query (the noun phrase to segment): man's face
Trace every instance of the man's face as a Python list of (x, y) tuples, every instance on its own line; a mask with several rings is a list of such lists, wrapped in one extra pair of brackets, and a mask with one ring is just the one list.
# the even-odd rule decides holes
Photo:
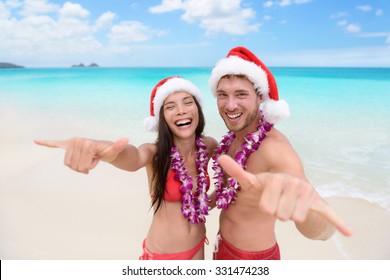
[(219, 112), (225, 123), (228, 129), (235, 132), (239, 132), (245, 130), (251, 131), (256, 128), (257, 122), (259, 115), (259, 107), (261, 102), (261, 98), (255, 91), (253, 85), (249, 80), (245, 78), (232, 76), (233, 77), (225, 77), (220, 80), (217, 87), (217, 103)]

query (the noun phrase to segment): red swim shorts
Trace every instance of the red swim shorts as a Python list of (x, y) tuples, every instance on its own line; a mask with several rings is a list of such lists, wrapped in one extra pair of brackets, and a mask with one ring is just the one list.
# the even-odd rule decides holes
[(280, 260), (280, 253), (278, 243), (275, 243), (275, 245), (268, 249), (261, 251), (244, 251), (239, 249), (235, 247), (225, 240), (223, 238), (221, 234), (218, 234), (213, 254), (213, 259), (216, 260)]

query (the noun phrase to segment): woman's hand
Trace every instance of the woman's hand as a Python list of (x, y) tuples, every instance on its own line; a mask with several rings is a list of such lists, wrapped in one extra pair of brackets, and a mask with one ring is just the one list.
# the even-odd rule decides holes
[(77, 137), (66, 140), (43, 140), (37, 139), (33, 141), (39, 145), (51, 148), (61, 148), (66, 150), (64, 161), (65, 165), (78, 172), (88, 174), (101, 160), (107, 162), (113, 162), (128, 144), (128, 138), (122, 138), (115, 142), (93, 140)]

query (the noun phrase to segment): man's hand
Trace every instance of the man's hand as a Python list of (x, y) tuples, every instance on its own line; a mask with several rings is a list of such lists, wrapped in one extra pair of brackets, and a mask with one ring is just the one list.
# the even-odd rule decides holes
[(319, 196), (311, 185), (306, 181), (287, 174), (279, 173), (269, 173), (269, 172), (254, 174), (246, 171), (241, 167), (230, 157), (226, 155), (221, 155), (219, 159), (221, 166), (226, 173), (238, 181), (242, 189), (255, 193), (259, 198), (259, 207), (265, 212), (276, 217), (276, 218), (284, 221), (289, 220), (300, 223), (304, 222), (310, 210), (314, 211), (331, 223), (336, 229), (346, 236), (351, 236), (352, 232), (324, 200)]

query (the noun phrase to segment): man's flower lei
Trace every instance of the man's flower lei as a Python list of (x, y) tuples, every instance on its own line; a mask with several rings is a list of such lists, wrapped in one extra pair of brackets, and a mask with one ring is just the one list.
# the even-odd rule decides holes
[[(213, 157), (213, 166), (212, 168), (215, 172), (214, 179), (216, 179), (214, 184), (216, 189), (216, 202), (217, 208), (226, 210), (230, 203), (234, 203), (236, 199), (237, 193), (240, 189), (239, 183), (234, 179), (230, 177), (227, 180), (227, 186), (225, 185), (224, 178), (224, 173), (218, 161), (219, 156), (228, 152), (229, 148), (236, 136), (234, 132), (230, 131), (225, 135), (223, 136), (217, 148), (216, 154)], [(238, 151), (235, 155), (235, 159), (242, 168), (246, 169), (247, 160), (251, 154), (257, 150), (262, 142), (265, 138), (267, 132), (269, 132), (273, 125), (265, 121), (262, 115), (256, 131), (247, 135), (244, 142), (241, 146), (242, 150)]]

